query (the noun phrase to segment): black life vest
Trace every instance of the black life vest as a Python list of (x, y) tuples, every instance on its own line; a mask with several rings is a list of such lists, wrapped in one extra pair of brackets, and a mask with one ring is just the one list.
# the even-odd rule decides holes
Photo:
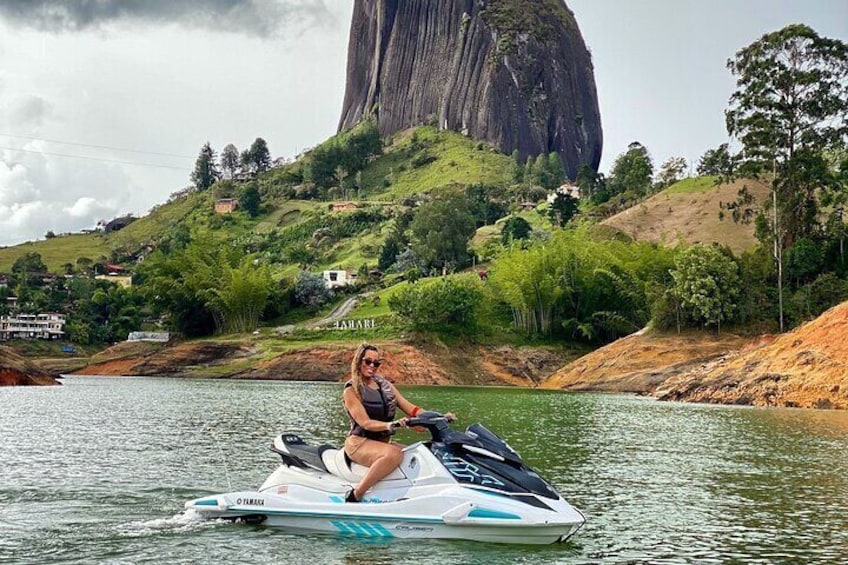
[[(379, 421), (390, 422), (394, 420), (397, 407), (397, 399), (390, 383), (381, 377), (374, 375), (373, 380), (379, 385), (376, 390), (363, 385), (360, 389), (361, 400), (367, 414), (370, 419)], [(361, 436), (370, 439), (385, 439), (391, 435), (389, 431), (374, 432), (366, 430), (355, 421), (350, 412), (345, 410), (352, 425), (348, 435)], [(345, 388), (354, 386), (351, 380), (345, 383)]]

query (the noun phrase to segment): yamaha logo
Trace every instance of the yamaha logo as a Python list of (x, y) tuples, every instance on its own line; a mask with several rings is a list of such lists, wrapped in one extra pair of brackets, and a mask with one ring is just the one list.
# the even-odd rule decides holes
[(239, 498), (235, 501), (239, 505), (245, 504), (243, 505), (264, 506), (264, 499), (258, 498), (247, 498), (245, 499)]

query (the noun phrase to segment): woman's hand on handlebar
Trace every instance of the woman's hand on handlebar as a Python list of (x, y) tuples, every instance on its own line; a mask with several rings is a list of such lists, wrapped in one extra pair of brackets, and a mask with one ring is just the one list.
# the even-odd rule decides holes
[(388, 431), (393, 431), (399, 428), (403, 428), (407, 427), (409, 418), (405, 417), (395, 421), (388, 422)]
[(444, 416), (449, 423), (452, 423), (457, 421), (457, 419), (456, 415), (451, 412), (449, 412), (444, 414)]

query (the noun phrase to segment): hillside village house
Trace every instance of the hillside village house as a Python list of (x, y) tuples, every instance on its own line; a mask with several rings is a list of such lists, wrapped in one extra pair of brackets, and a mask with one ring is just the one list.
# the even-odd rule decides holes
[(576, 199), (580, 199), (580, 188), (570, 182), (566, 182), (559, 187), (552, 193), (548, 194), (547, 199), (548, 204), (552, 204), (558, 195), (567, 195), (572, 197)]
[(330, 206), (330, 211), (335, 212), (348, 211), (357, 209), (358, 207), (357, 203), (353, 202), (345, 201), (347, 202), (331, 203)]
[(108, 264), (103, 265), (106, 274), (100, 274), (95, 276), (95, 279), (100, 280), (105, 280), (119, 285), (124, 288), (128, 288), (132, 286), (132, 276), (122, 265)]
[(7, 341), (13, 339), (44, 339), (48, 340), (61, 339), (64, 334), (63, 328), (65, 321), (63, 314), (51, 313), (44, 313), (42, 314), (21, 314), (5, 316), (0, 316), (0, 341)]
[(216, 200), (214, 206), (214, 211), (219, 214), (229, 214), (235, 211), (238, 207), (238, 200), (234, 198), (225, 198)]
[(344, 270), (328, 270), (323, 272), (323, 278), (325, 282), (325, 286), (329, 289), (333, 289), (346, 286), (355, 283), (357, 275), (354, 273), (349, 273)]

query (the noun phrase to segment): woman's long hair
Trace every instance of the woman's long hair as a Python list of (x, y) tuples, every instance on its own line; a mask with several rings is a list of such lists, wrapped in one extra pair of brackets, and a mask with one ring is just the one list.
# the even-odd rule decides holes
[(363, 377), (361, 371), (361, 363), (364, 356), (367, 351), (373, 351), (379, 353), (377, 347), (363, 342), (357, 349), (353, 357), (351, 364), (351, 379), (356, 396), (361, 400), (361, 388), (363, 384)]

